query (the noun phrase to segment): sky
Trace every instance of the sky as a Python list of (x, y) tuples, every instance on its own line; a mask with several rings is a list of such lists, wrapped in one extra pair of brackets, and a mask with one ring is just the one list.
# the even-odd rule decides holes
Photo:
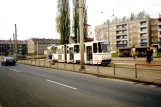
[[(21, 40), (25, 40), (31, 38), (55, 38), (53, 39), (59, 38), (59, 33), (56, 32), (56, 27), (55, 29), (56, 24), (55, 20), (57, 13), (57, 0), (0, 0), (0, 39), (5, 39), (5, 40), (9, 39), (13, 37), (14, 29), (14, 24), (17, 24), (17, 31), (18, 39)], [(107, 19), (113, 19), (112, 14), (113, 14), (118, 17), (129, 16), (131, 12), (137, 13), (142, 10), (144, 10), (152, 16), (150, 17), (158, 17), (159, 15), (159, 11), (161, 14), (161, 1), (159, 0), (85, 0), (87, 1), (88, 11), (88, 22), (91, 26), (91, 30), (93, 33), (92, 37), (93, 35), (94, 37), (94, 28), (96, 25), (100, 25)], [(70, 0), (71, 10), (71, 20), (72, 18), (72, 0)], [(72, 36), (72, 31), (71, 34)]]

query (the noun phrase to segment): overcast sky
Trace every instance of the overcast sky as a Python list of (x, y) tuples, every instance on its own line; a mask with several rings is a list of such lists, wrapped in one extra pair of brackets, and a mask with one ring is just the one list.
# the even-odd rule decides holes
[[(14, 24), (17, 24), (18, 35), (18, 39), (28, 39), (32, 37), (39, 38), (59, 38), (59, 34), (57, 33), (55, 28), (56, 24), (55, 20), (56, 16), (57, 8), (57, 0), (0, 0), (0, 39), (7, 39), (12, 38), (12, 36), (14, 32)], [(99, 25), (103, 23), (107, 18), (111, 19), (112, 14), (114, 14), (119, 17), (125, 16), (129, 16), (130, 12), (132, 12), (136, 13), (142, 10), (144, 10), (149, 13), (152, 17), (158, 17), (159, 13), (161, 9), (161, 1), (159, 0), (85, 0), (87, 1), (88, 9), (88, 22), (91, 26), (93, 30), (96, 25)], [(114, 8), (114, 12), (112, 11)]]

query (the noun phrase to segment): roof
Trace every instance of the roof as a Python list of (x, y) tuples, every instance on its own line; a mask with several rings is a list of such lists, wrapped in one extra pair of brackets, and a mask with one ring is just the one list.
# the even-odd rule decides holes
[(32, 38), (29, 40), (34, 40), (32, 41), (37, 43), (38, 41), (38, 43), (47, 44), (59, 44), (59, 42), (60, 44), (59, 39), (49, 39), (41, 38), (43, 39), (37, 38)]
[[(2, 44), (6, 45), (7, 44), (11, 44), (9, 43), (13, 44), (13, 40), (9, 41), (11, 40), (0, 40), (0, 44), (2, 45)], [(17, 44), (27, 44), (27, 40), (19, 40), (18, 39)]]

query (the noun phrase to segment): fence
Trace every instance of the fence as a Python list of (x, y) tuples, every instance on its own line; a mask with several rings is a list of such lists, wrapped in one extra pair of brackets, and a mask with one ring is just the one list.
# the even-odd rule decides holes
[(129, 77), (138, 79), (143, 80), (147, 80), (151, 82), (155, 82), (154, 81), (158, 83), (158, 82), (161, 83), (161, 64), (145, 64), (129, 63), (114, 63), (114, 75), (116, 75), (116, 74), (121, 76), (125, 75)]
[(53, 63), (47, 59), (27, 59), (25, 60), (19, 60), (18, 62), (23, 64), (27, 64), (36, 66), (40, 66), (45, 67), (57, 69), (66, 70), (78, 72), (82, 72), (92, 74), (102, 75), (107, 76), (114, 76), (128, 78), (139, 79), (151, 81), (160, 82), (161, 84), (161, 64), (146, 64), (128, 63), (115, 63), (114, 62), (113, 67), (109, 67), (101, 66), (97, 63), (94, 67), (94, 65), (85, 65), (85, 68), (87, 68), (83, 71), (80, 70), (80, 65), (78, 64), (74, 64), (75, 61), (72, 60), (68, 62), (72, 62), (70, 64), (68, 63), (64, 63), (68, 61), (62, 61), (62, 63), (59, 63), (55, 62), (55, 64), (51, 64)]
[[(78, 64), (73, 63), (77, 61), (72, 60), (68, 61), (71, 63), (67, 63), (66, 64), (67, 60), (66, 61), (62, 61), (62, 63), (53, 62), (48, 60), (49, 59), (40, 59), (30, 58), (32, 59), (28, 59), (22, 60), (22, 59), (17, 62), (19, 63), (26, 64), (30, 65), (39, 66), (51, 68), (61, 69), (64, 70), (68, 70), (79, 71), (81, 72), (79, 68), (80, 68), (80, 65)], [(86, 71), (89, 71), (93, 69), (93, 68), (98, 70), (96, 72), (98, 75), (99, 71), (99, 67), (98, 62), (96, 66), (84, 65), (88, 68), (83, 71), (87, 73), (89, 73)]]

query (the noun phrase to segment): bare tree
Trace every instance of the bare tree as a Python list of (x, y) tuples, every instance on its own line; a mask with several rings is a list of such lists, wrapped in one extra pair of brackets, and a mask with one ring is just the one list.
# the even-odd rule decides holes
[(132, 20), (136, 19), (136, 15), (133, 13), (131, 13), (130, 18), (130, 20)]
[(122, 20), (123, 22), (127, 21), (127, 17), (125, 16), (123, 16)]
[(150, 18), (150, 15), (143, 10), (144, 11), (142, 11), (137, 14), (137, 18), (139, 19), (146, 18)]

